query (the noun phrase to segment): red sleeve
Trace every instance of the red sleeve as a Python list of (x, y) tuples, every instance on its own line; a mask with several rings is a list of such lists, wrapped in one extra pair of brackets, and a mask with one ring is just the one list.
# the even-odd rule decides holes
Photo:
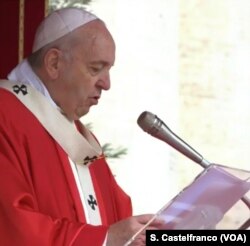
[(75, 246), (86, 245), (101, 246), (105, 238), (107, 231), (107, 227), (103, 226), (93, 226), (81, 223), (71, 221), (65, 218), (53, 218), (50, 216), (39, 211), (39, 205), (36, 199), (36, 193), (29, 184), (28, 180), (22, 169), (22, 165), (19, 164), (24, 156), (22, 156), (22, 152), (18, 153), (17, 148), (8, 136), (6, 132), (0, 129), (0, 168), (1, 172), (0, 183), (0, 245), (12, 245), (25, 246), (30, 245), (43, 246), (47, 245), (55, 246), (70, 245)]
[(114, 190), (114, 197), (117, 210), (118, 221), (126, 218), (132, 216), (132, 204), (131, 199), (121, 188), (117, 183), (115, 179), (112, 174), (112, 179)]

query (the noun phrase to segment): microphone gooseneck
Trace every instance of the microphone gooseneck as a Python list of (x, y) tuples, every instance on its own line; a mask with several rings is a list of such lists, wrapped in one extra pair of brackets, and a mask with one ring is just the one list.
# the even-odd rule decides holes
[(195, 150), (188, 144), (174, 133), (169, 128), (164, 122), (155, 115), (147, 111), (144, 111), (138, 118), (137, 122), (140, 127), (146, 132), (154, 137), (155, 137), (163, 141), (171, 146), (175, 149), (180, 152), (184, 155), (200, 165), (205, 168), (209, 165), (210, 165), (210, 162), (204, 159), (201, 154), (200, 154)]

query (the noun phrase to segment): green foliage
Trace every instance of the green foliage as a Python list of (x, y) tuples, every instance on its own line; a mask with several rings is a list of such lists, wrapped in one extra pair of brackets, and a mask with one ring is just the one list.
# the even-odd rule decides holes
[(111, 159), (111, 158), (115, 159), (118, 158), (122, 158), (120, 157), (127, 154), (127, 149), (122, 147), (113, 148), (110, 143), (105, 143), (102, 147), (104, 153), (106, 157)]
[[(106, 143), (102, 145), (102, 148), (104, 153), (107, 158), (111, 159), (115, 159), (120, 158), (125, 155), (127, 154), (127, 149), (123, 147), (115, 147), (115, 148), (110, 144), (112, 143)], [(89, 129), (91, 132), (92, 128), (92, 123), (88, 123), (84, 125), (86, 126), (85, 127)]]
[(90, 3), (92, 1), (90, 0), (50, 0), (49, 3), (49, 11), (53, 11), (57, 9), (68, 7), (84, 7)]

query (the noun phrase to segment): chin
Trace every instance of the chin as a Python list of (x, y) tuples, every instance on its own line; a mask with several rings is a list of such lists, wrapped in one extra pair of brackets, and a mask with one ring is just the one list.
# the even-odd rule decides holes
[(77, 112), (73, 112), (71, 113), (64, 113), (64, 114), (69, 121), (73, 121), (78, 120), (83, 116)]
[(89, 112), (89, 107), (88, 109), (84, 108), (83, 108), (76, 110), (75, 115), (78, 119), (79, 119), (84, 116)]

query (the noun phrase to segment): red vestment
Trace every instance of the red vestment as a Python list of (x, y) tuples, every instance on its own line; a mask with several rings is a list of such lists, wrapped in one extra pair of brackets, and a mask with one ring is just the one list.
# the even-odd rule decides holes
[(132, 215), (132, 211), (130, 198), (126, 195), (116, 182), (104, 158), (95, 161), (89, 167), (94, 186), (103, 225), (95, 226), (87, 224), (72, 170), (67, 155), (61, 147), (49, 134), (46, 130), (30, 111), (12, 94), (4, 89), (0, 89), (0, 184), (0, 245), (7, 246), (28, 246), (33, 245), (38, 246), (77, 245), (101, 246), (107, 233), (108, 226), (115, 222)]

